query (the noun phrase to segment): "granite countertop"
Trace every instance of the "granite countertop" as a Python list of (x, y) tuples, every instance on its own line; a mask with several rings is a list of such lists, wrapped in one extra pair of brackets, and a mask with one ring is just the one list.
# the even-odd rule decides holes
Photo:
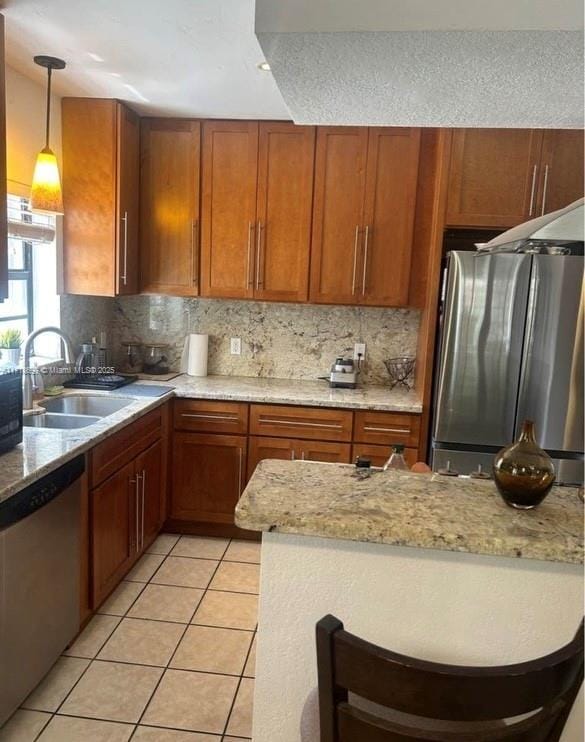
[(236, 507), (236, 525), (249, 530), (278, 532), (375, 543), (579, 564), (583, 562), (583, 505), (578, 496), (577, 488), (555, 487), (541, 506), (531, 511), (516, 511), (507, 506), (498, 494), (494, 482), (397, 471), (378, 472), (362, 481), (355, 477), (355, 467), (346, 465), (266, 460), (260, 463)]
[(209, 399), (264, 403), (283, 404), (323, 407), (339, 407), (343, 408), (416, 413), (422, 413), (422, 401), (416, 392), (396, 388), (392, 390), (389, 386), (365, 386), (354, 389), (330, 389), (324, 380), (292, 380), (269, 378), (226, 376), (193, 377), (183, 374), (167, 382), (175, 386), (175, 396)]
[(172, 396), (172, 392), (156, 397), (133, 396), (130, 386), (111, 392), (72, 390), (67, 394), (86, 394), (113, 397), (125, 397), (133, 399), (126, 407), (84, 428), (71, 429), (23, 428), (23, 442), (11, 450), (0, 456), (0, 503), (30, 484), (80, 454), (85, 452), (116, 431), (163, 403)]
[(387, 387), (366, 386), (355, 390), (331, 390), (324, 381), (307, 381), (246, 377), (212, 376), (198, 378), (182, 374), (169, 380), (167, 375), (162, 380), (141, 379), (139, 384), (171, 387), (175, 389), (159, 397), (145, 397), (132, 394), (132, 384), (112, 392), (70, 390), (65, 394), (85, 394), (132, 398), (132, 402), (123, 409), (84, 428), (63, 430), (24, 427), (23, 442), (10, 451), (0, 455), (0, 502), (79, 454), (85, 452), (113, 433), (173, 396), (202, 399), (229, 400), (249, 402), (399, 411), (418, 413), (423, 409), (416, 393), (399, 390), (391, 390)]

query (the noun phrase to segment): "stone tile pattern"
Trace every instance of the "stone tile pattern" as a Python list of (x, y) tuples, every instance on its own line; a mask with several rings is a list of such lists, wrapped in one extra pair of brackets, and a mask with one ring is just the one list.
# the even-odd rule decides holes
[[(167, 342), (171, 344), (169, 355), (172, 368), (178, 370), (185, 335), (190, 332), (205, 333), (210, 335), (208, 369), (211, 374), (303, 379), (314, 379), (324, 374), (336, 356), (353, 354), (354, 342), (366, 342), (367, 358), (362, 381), (369, 383), (388, 383), (388, 376), (382, 360), (393, 356), (415, 355), (420, 317), (419, 310), (405, 309), (286, 304), (144, 295), (107, 300), (113, 308), (112, 325), (112, 346), (117, 352), (116, 360), (120, 362), (121, 341), (138, 340), (142, 342)], [(240, 356), (230, 354), (230, 337), (241, 337), (242, 351)]]
[(231, 540), (161, 534), (110, 598), (105, 601), (90, 623), (25, 702), (0, 730), (0, 742), (79, 742), (84, 739), (99, 742), (125, 742), (130, 739), (157, 742), (216, 742), (251, 739), (260, 544)]
[(492, 481), (397, 471), (375, 471), (366, 480), (356, 477), (355, 466), (266, 460), (261, 462), (248, 484), (236, 508), (236, 524), (246, 529), (460, 552), (578, 564), (583, 564), (583, 505), (575, 487), (554, 487), (544, 502), (533, 511), (518, 511), (506, 506)]

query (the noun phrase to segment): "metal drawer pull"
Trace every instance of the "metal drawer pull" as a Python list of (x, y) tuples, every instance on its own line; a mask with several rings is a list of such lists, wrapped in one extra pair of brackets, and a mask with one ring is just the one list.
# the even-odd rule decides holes
[(288, 421), (276, 419), (260, 418), (260, 423), (265, 424), (271, 424), (288, 426), (309, 427), (333, 429), (343, 429), (342, 424), (330, 423), (304, 422), (298, 421)]
[(544, 215), (545, 213), (547, 194), (548, 181), (549, 169), (549, 165), (545, 165), (544, 177), (542, 202), (541, 215)]
[(194, 285), (198, 285), (199, 263), (200, 236), (199, 223), (199, 219), (192, 221), (192, 245), (193, 267), (193, 281)]
[(243, 452), (242, 448), (239, 448), (239, 463), (238, 486), (238, 500), (242, 493), (242, 480), (243, 458)]
[(121, 220), (123, 224), (123, 273), (121, 277), (123, 285), (126, 286), (127, 284), (127, 260), (128, 238), (128, 213), (126, 210)]
[(143, 548), (144, 542), (144, 532), (145, 510), (145, 486), (146, 472), (143, 468), (142, 473), (142, 480), (141, 497), (142, 501), (141, 518), (141, 549)]
[(221, 420), (233, 422), (237, 422), (239, 418), (233, 415), (212, 414), (198, 413), (189, 413), (183, 412), (180, 416), (184, 417), (202, 419), (217, 421), (221, 421)]
[(397, 433), (408, 434), (412, 431), (406, 428), (389, 428), (370, 426), (364, 426), (364, 431), (373, 432)]
[(529, 216), (533, 215), (534, 200), (535, 194), (536, 181), (537, 167), (536, 163), (533, 167), (532, 181), (531, 188), (530, 202), (529, 211)]
[(367, 272), (368, 264), (368, 249), (369, 229), (369, 225), (366, 225), (365, 229), (364, 248), (364, 259), (363, 270), (362, 291), (362, 295), (365, 295), (366, 291)]
[(254, 227), (253, 223), (249, 222), (248, 234), (247, 249), (247, 255), (246, 278), (246, 284), (247, 288), (253, 288), (253, 279), (250, 274), (251, 274), (251, 260), (252, 238), (252, 231)]
[(359, 233), (359, 226), (357, 224), (355, 234), (354, 248), (353, 265), (352, 284), (352, 288), (351, 292), (353, 296), (355, 294), (355, 290), (357, 267), (357, 253)]

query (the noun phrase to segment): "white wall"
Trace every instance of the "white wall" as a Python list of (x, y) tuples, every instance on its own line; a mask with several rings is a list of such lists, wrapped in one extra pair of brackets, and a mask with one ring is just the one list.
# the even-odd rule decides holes
[[(6, 72), (7, 179), (7, 191), (18, 196), (28, 197), (37, 154), (45, 145), (46, 88), (29, 79), (8, 66)], [(42, 326), (60, 324), (60, 305), (57, 293), (57, 256), (61, 241), (61, 217), (57, 217), (57, 240), (51, 245), (37, 245), (33, 249), (34, 309), (34, 329)], [(52, 95), (50, 144), (60, 160), (61, 154), (61, 98)], [(48, 357), (59, 356), (60, 342), (48, 334), (35, 342), (35, 353)]]
[[(474, 665), (496, 665), (526, 661), (553, 651), (572, 639), (582, 617), (583, 595), (583, 571), (580, 565), (554, 563), (520, 558), (516, 559), (263, 532), (258, 643), (256, 672), (253, 737), (255, 742), (319, 742), (316, 687), (315, 623), (329, 612), (343, 621), (347, 630), (388, 649), (432, 661)], [(583, 742), (583, 700), (579, 700), (561, 742)]]
[[(7, 136), (7, 175), (9, 192), (27, 197), (30, 187), (37, 153), (45, 145), (46, 88), (39, 85), (10, 67), (6, 67), (6, 114)], [(53, 94), (51, 109), (51, 147), (60, 159), (61, 153), (61, 99)]]

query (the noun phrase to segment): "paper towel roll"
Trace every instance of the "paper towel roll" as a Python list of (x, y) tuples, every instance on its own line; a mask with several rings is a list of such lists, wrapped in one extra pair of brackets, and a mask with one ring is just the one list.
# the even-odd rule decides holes
[(185, 343), (182, 356), (181, 370), (189, 375), (202, 377), (207, 375), (208, 345), (208, 334), (188, 334), (185, 339)]

